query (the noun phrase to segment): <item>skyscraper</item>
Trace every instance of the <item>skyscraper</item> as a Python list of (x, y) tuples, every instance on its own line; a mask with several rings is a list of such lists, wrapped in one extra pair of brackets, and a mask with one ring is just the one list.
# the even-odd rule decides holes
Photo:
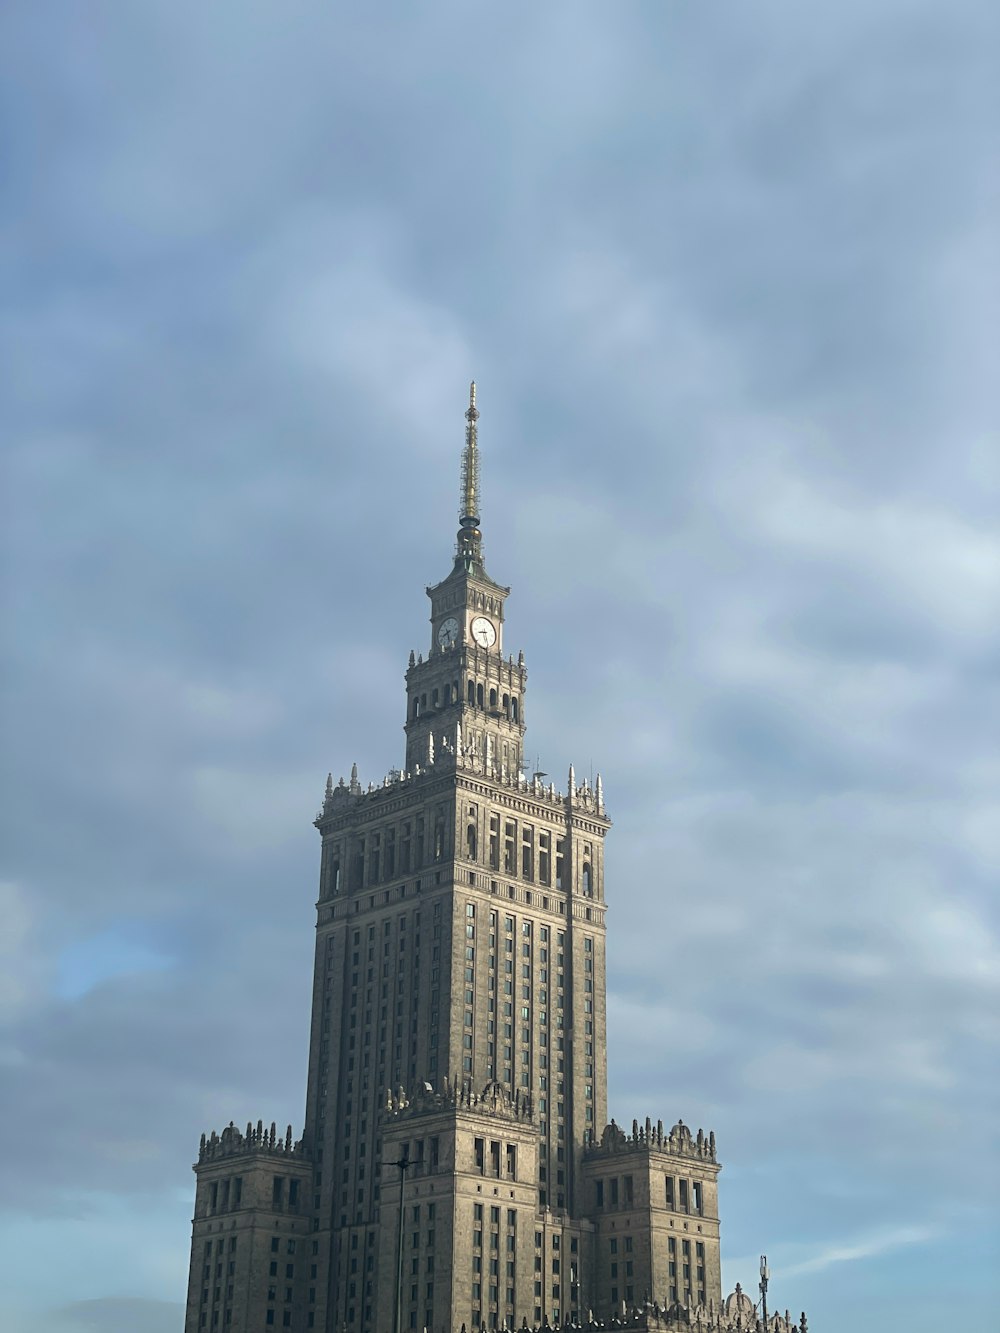
[(306, 1112), (300, 1141), (259, 1124), (203, 1137), (199, 1157), (186, 1332), (283, 1328), (374, 1333), (423, 1328), (436, 1333), (602, 1318), (640, 1307), (659, 1322), (699, 1306), (706, 1317), (722, 1320), (715, 1136), (645, 1120), (626, 1133), (607, 1117), (604, 839), (610, 827), (601, 782), (577, 781), (570, 767), (565, 792), (524, 769), (526, 658), (504, 652), (505, 604), (510, 590), (486, 573), (480, 528), (478, 414), (473, 384), (466, 419), (458, 534), (452, 569), (429, 589), (431, 640), (406, 669), (405, 763), (376, 784), (329, 779), (317, 826), (322, 844)]

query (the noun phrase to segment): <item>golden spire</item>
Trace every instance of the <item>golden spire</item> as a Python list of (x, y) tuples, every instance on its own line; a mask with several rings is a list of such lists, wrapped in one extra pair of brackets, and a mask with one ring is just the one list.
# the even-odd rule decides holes
[(461, 476), (462, 488), (460, 507), (457, 558), (467, 570), (474, 565), (482, 566), (481, 532), (479, 528), (480, 479), (477, 422), (480, 414), (476, 406), (476, 386), (474, 380), (470, 385), (469, 405), (465, 415), (467, 424), (465, 446), (463, 451)]

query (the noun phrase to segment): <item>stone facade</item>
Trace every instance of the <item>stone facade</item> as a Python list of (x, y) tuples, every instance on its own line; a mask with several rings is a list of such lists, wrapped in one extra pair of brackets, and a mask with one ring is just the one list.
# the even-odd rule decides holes
[[(684, 1320), (708, 1331), (745, 1327), (742, 1292), (722, 1302), (715, 1135), (633, 1121), (631, 1136), (607, 1121), (604, 839), (610, 827), (601, 780), (578, 782), (571, 767), (564, 792), (524, 768), (526, 670), (524, 654), (503, 656), (506, 589), (485, 572), (479, 519), (477, 419), (474, 385), (468, 409), (458, 541), (451, 574), (429, 589), (431, 633), (427, 654), (411, 652), (406, 673), (405, 766), (374, 784), (329, 777), (317, 825), (322, 843), (305, 1124), (300, 1142), (249, 1127), (203, 1138), (198, 1164), (186, 1333), (285, 1329), (348, 1333), (429, 1332), (574, 1324), (671, 1328)], [(792, 1326), (771, 1322), (772, 1333), (790, 1333)]]
[(231, 1124), (219, 1135), (203, 1136), (195, 1169), (197, 1180), (185, 1328), (246, 1330), (265, 1327), (269, 1308), (283, 1321), (286, 1309), (289, 1317), (286, 1327), (305, 1327), (306, 1282), (312, 1223), (310, 1213), (313, 1167), (301, 1142), (293, 1144), (291, 1127), (279, 1138), (272, 1122), (269, 1132), (260, 1121), (255, 1128), (248, 1123), (244, 1134)]
[(612, 1121), (605, 1130), (600, 1143), (586, 1151), (583, 1170), (587, 1211), (595, 1220), (594, 1308), (604, 1311), (632, 1307), (658, 1297), (668, 1306), (704, 1307), (721, 1296), (717, 1175), (714, 1134), (694, 1136), (681, 1121), (666, 1134), (660, 1121), (654, 1127), (647, 1118), (644, 1128), (634, 1121), (630, 1138)]

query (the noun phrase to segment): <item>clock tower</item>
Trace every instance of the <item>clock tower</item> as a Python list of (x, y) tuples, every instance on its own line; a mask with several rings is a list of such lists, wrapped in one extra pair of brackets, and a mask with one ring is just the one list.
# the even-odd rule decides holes
[(504, 651), (505, 587), (487, 575), (482, 546), (475, 384), (467, 409), (457, 541), (451, 571), (430, 588), (430, 641), (406, 670), (406, 762), (376, 782), (329, 778), (316, 825), (322, 842), (305, 1117), (301, 1139), (256, 1122), (203, 1136), (199, 1152), (185, 1333), (266, 1333), (271, 1326), (297, 1333), (453, 1333), (582, 1323), (590, 1312), (617, 1323), (625, 1307), (636, 1328), (746, 1328), (744, 1306), (721, 1307), (715, 1135), (634, 1119), (631, 1135), (608, 1119), (604, 838), (610, 827), (600, 779), (578, 782), (570, 766), (564, 792), (524, 769), (526, 662)]
[(462, 489), (454, 566), (447, 578), (426, 590), (431, 603), (431, 639), (427, 656), (412, 654), (407, 674), (406, 769), (412, 771), (433, 765), (435, 752), (448, 748), (504, 778), (520, 778), (523, 764), (525, 666), (523, 656), (503, 658), (504, 603), (511, 590), (489, 578), (484, 565), (480, 524), (480, 466), (477, 431), (476, 385), (471, 383), (462, 466)]

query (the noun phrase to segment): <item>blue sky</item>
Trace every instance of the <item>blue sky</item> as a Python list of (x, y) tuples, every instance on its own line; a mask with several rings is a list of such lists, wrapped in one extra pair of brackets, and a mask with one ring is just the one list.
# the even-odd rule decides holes
[(714, 1127), (720, 1144), (725, 1276), (750, 1286), (766, 1250), (776, 1307), (808, 1310), (813, 1328), (923, 1332), (985, 1321), (997, 1298), (1000, 682), (1000, 450), (996, 434), (998, 13), (987, 1), (775, 4), (322, 5), (310, 0), (66, 4), (9, 4), (0, 18), (5, 509), (5, 755), (0, 1004), (6, 1125), (0, 1246), (11, 1261), (0, 1322), (15, 1333), (180, 1333), (195, 1152), (201, 1131), (259, 1117), (301, 1125), (317, 843), (310, 825), (328, 769), (376, 780), (401, 761), (404, 664), (427, 637), (425, 588), (450, 568), (467, 381), (479, 381), (488, 568), (511, 587), (506, 641), (530, 667), (527, 747), (550, 773), (602, 771), (614, 827), (608, 849), (611, 1112)]

